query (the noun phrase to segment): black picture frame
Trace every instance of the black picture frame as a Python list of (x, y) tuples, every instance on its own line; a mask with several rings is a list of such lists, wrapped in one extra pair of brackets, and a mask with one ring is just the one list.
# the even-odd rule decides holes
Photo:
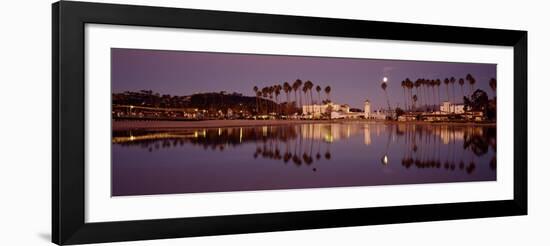
[[(507, 216), (527, 215), (527, 31), (521, 31), (370, 21), (246, 13), (200, 10), (62, 1), (52, 5), (52, 64), (52, 242), (59, 244), (75, 244), (230, 234), (353, 226)], [(85, 123), (84, 44), (86, 23), (92, 23), (156, 27), (182, 28), (305, 35), (451, 43), (492, 45), (513, 47), (514, 73), (514, 194), (513, 199), (489, 201), (345, 209), (200, 217), (93, 223), (85, 223), (85, 150)]]

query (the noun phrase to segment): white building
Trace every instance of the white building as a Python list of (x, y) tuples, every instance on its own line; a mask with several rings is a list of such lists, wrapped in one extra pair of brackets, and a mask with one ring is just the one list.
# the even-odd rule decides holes
[(362, 112), (350, 112), (346, 113), (339, 111), (335, 112), (331, 112), (331, 119), (357, 119), (364, 118), (364, 113)]
[(379, 110), (371, 111), (371, 105), (369, 100), (365, 100), (364, 105), (364, 115), (365, 119), (378, 120), (384, 120), (386, 119), (388, 115), (392, 115), (392, 112), (385, 111)]
[[(316, 104), (312, 105), (303, 105), (302, 110), (303, 114), (309, 117), (314, 118), (320, 118), (324, 115), (330, 115), (330, 119), (356, 119), (360, 118), (371, 119), (377, 119), (382, 116), (379, 114), (375, 114), (371, 112), (371, 106), (369, 101), (365, 99), (364, 106), (364, 112), (350, 112), (350, 106), (346, 104), (336, 104), (331, 102), (327, 104), (320, 105)], [(385, 118), (385, 115), (382, 117)]]
[(370, 113), (368, 118), (366, 119), (381, 120), (386, 120), (387, 116), (386, 112), (383, 112), (380, 110), (376, 111), (374, 113)]
[(349, 113), (350, 111), (350, 107), (346, 104), (335, 104), (331, 102), (327, 104), (318, 105), (320, 104), (308, 105), (303, 105), (302, 107), (302, 111), (304, 115), (308, 115), (312, 117), (313, 118), (319, 118), (324, 114), (329, 114), (329, 112), (332, 116), (332, 112), (345, 113)]
[(458, 114), (462, 114), (465, 112), (464, 109), (464, 105), (462, 104), (453, 104), (448, 101), (444, 101), (442, 105), (440, 105), (440, 112), (444, 114), (452, 114), (450, 113)]
[(364, 105), (364, 115), (365, 119), (369, 119), (370, 115), (371, 115), (371, 107), (370, 102), (369, 100), (365, 100)]

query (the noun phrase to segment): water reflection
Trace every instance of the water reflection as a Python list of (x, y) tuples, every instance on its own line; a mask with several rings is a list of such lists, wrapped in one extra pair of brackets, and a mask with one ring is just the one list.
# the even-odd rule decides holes
[[(358, 176), (356, 185), (466, 181), (471, 180), (496, 180), (496, 128), (492, 126), (421, 124), (352, 123), (309, 124), (276, 126), (189, 129), (173, 131), (158, 131), (136, 130), (113, 132), (113, 157), (119, 156), (113, 162), (114, 172), (118, 170), (117, 165), (130, 159), (141, 164), (142, 160), (136, 160), (130, 155), (137, 153), (137, 148), (148, 153), (172, 150), (168, 156), (161, 156), (169, 161), (177, 162), (186, 158), (182, 151), (210, 162), (220, 162), (214, 158), (241, 165), (240, 172), (260, 172), (260, 163), (280, 162), (284, 166), (306, 167), (314, 173), (324, 170), (330, 170), (337, 173), (345, 171), (369, 171), (361, 182)], [(318, 183), (325, 183), (329, 186), (339, 186), (349, 183), (345, 176), (332, 175), (325, 180), (313, 180)], [(381, 168), (390, 170), (394, 173), (394, 177), (383, 179), (373, 178), (373, 166), (377, 164)], [(219, 187), (211, 190), (245, 190), (281, 188), (294, 188), (281, 184), (236, 189)], [(296, 187), (327, 187), (307, 184)], [(210, 189), (197, 191), (184, 189), (184, 192), (202, 192)], [(407, 170), (414, 170), (415, 174), (406, 175)], [(425, 176), (418, 176), (417, 172), (427, 172)], [(436, 173), (428, 170), (443, 170)], [(482, 172), (473, 176), (481, 168)], [(446, 174), (451, 172), (456, 173), (450, 176)], [(116, 187), (116, 181), (113, 176), (113, 182)], [(132, 149), (131, 153), (124, 149)], [(460, 172), (470, 177), (462, 176)]]
[[(474, 170), (475, 163), (472, 157), (464, 159), (466, 152), (470, 152), (477, 156), (483, 156), (491, 150), (496, 153), (496, 128), (479, 126), (416, 125), (412, 124), (374, 124), (306, 124), (295, 126), (268, 126), (256, 127), (210, 128), (163, 132), (139, 130), (119, 131), (113, 132), (113, 143), (122, 146), (139, 146), (146, 149), (150, 152), (162, 148), (182, 147), (186, 144), (198, 145), (205, 149), (221, 151), (247, 143), (255, 143), (256, 147), (252, 157), (256, 159), (261, 158), (279, 160), (285, 163), (292, 162), (297, 165), (305, 164), (309, 165), (320, 159), (331, 160), (330, 145), (340, 141), (344, 141), (352, 136), (362, 134), (364, 140), (363, 144), (367, 146), (372, 144), (371, 134), (373, 130), (377, 137), (384, 131), (388, 137), (384, 142), (384, 155), (380, 157), (382, 164), (388, 165), (388, 151), (393, 143), (397, 144), (402, 140), (407, 147), (401, 159), (402, 165), (409, 169), (413, 165), (419, 168), (438, 168), (442, 167), (453, 170), (457, 167), (463, 169), (467, 161), (467, 170)], [(491, 167), (496, 168), (496, 156), (491, 159)], [(462, 150), (458, 151), (453, 146), (462, 144)]]

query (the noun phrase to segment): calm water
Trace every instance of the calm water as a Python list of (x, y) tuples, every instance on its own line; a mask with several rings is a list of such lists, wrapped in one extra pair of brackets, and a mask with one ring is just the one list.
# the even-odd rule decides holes
[(306, 124), (302, 125), (193, 129), (166, 132), (155, 131), (133, 131), (113, 132), (112, 151), (112, 196), (181, 193), (237, 191), (305, 188), (409, 184), (447, 182), (482, 181), (496, 180), (496, 128), (487, 126), (440, 125), (418, 124), (395, 124), (348, 122), (349, 123)]

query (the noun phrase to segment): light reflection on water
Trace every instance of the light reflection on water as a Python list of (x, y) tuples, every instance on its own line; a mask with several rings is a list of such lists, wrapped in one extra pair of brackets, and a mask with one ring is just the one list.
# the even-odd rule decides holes
[(112, 179), (113, 195), (133, 195), (208, 192), (308, 188), (379, 185), (496, 180), (496, 128), (492, 126), (425, 124), (397, 124), (345, 122), (274, 126), (185, 129), (174, 131), (148, 131), (140, 130), (113, 132), (112, 147)]

